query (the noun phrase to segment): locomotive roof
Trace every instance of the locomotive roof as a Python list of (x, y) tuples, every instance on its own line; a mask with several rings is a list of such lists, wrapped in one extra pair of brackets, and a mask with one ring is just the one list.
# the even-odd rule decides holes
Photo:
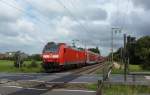
[(71, 46), (70, 46), (65, 43), (59, 43), (53, 42), (49, 42), (46, 44), (50, 44), (61, 45), (66, 45), (66, 46), (75, 50), (81, 51), (85, 51), (86, 50), (88, 52), (99, 55), (98, 53), (95, 53), (87, 49), (82, 49), (84, 50)]

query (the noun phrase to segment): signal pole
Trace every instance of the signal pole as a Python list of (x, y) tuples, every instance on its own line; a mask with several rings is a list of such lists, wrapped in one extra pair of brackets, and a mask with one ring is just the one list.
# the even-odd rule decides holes
[(114, 28), (112, 28), (112, 35), (111, 33), (112, 38), (111, 41), (112, 39), (111, 47), (112, 45), (112, 48), (111, 51), (112, 49), (111, 54), (112, 60), (111, 60), (113, 64), (113, 43), (114, 45), (113, 36)]
[(113, 51), (114, 45), (114, 33), (112, 32), (118, 33), (116, 32), (121, 32), (121, 28), (112, 28), (111, 35), (111, 42), (112, 40), (111, 45), (111, 60), (113, 64), (113, 58), (114, 60), (113, 56), (114, 58), (113, 54), (114, 50)]
[(80, 40), (74, 40), (76, 39), (72, 40), (72, 44), (75, 49), (76, 46), (76, 42)]
[(126, 34), (124, 34), (124, 81), (127, 81), (127, 67), (126, 54), (127, 56), (126, 47)]

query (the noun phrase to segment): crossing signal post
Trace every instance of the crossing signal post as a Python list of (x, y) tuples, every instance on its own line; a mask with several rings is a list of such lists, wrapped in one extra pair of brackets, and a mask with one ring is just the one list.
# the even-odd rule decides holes
[(72, 40), (72, 43), (73, 47), (76, 47), (76, 42), (80, 40), (73, 39), (75, 40)]
[(114, 31), (116, 33), (120, 32), (118, 33), (121, 33), (121, 28), (112, 28), (111, 35), (112, 39), (110, 40), (112, 41), (111, 44), (111, 60), (113, 64), (113, 56), (114, 48), (113, 50), (114, 46)]
[(130, 46), (135, 44), (136, 42), (136, 37), (132, 37), (129, 35), (128, 37), (125, 33), (124, 36), (124, 81), (127, 81), (127, 74), (129, 73), (129, 69), (128, 66), (129, 68), (130, 58), (130, 51), (129, 53)]
[(127, 68), (126, 55), (127, 55), (126, 50), (126, 34), (124, 34), (124, 59), (123, 57), (124, 61), (124, 81), (128, 80), (127, 79)]

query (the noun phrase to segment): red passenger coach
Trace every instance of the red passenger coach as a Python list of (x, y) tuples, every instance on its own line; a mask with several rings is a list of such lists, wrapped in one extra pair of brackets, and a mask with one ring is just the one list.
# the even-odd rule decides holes
[(58, 43), (50, 42), (46, 44), (43, 50), (42, 58), (43, 60), (43, 68), (47, 71), (55, 69), (60, 69), (65, 67), (76, 66), (85, 66), (83, 65), (98, 63), (100, 58), (100, 55), (87, 50), (80, 50), (69, 46), (64, 43)]
[(87, 51), (87, 63), (90, 64), (98, 63), (100, 55), (96, 53), (89, 51)]

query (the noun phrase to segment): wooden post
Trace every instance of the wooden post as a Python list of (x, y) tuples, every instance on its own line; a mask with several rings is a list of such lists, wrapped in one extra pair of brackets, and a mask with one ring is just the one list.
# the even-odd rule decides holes
[(102, 80), (98, 80), (97, 89), (96, 95), (102, 95), (102, 91), (103, 85)]

